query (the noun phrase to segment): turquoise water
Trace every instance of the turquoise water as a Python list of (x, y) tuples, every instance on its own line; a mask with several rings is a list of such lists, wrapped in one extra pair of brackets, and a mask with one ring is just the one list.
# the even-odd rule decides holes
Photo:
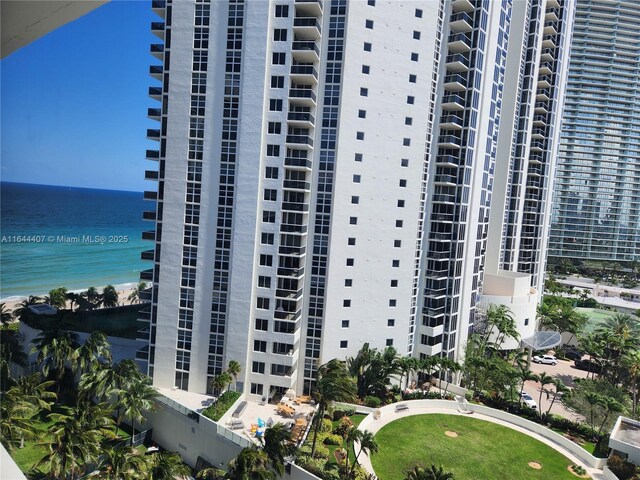
[(152, 209), (151, 204), (143, 200), (143, 193), (1, 182), (0, 187), (0, 299), (17, 296), (46, 294), (51, 289), (62, 286), (72, 289), (137, 282), (140, 270), (151, 268), (151, 263), (140, 260), (141, 251), (151, 249), (153, 243), (141, 240), (141, 231), (152, 229), (152, 223), (141, 221), (143, 209)]

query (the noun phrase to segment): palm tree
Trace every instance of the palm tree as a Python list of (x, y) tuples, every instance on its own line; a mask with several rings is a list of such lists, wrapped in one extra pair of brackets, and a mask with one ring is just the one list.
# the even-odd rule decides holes
[[(379, 449), (377, 442), (375, 441), (374, 434), (368, 430), (364, 430), (360, 435), (354, 439), (353, 447), (354, 449), (355, 457), (352, 463), (351, 470), (351, 475), (355, 474), (355, 468), (359, 457), (361, 453), (370, 454), (377, 453)], [(357, 454), (355, 451), (355, 443), (359, 443), (359, 448)], [(355, 428), (351, 430), (356, 430)], [(348, 461), (348, 454), (347, 459)]]
[(405, 476), (404, 480), (454, 480), (454, 476), (452, 472), (445, 472), (443, 466), (436, 467), (433, 463), (430, 468), (426, 470), (416, 465), (413, 470), (408, 471)]
[(22, 319), (23, 316), (27, 314), (29, 306), (43, 303), (43, 298), (36, 296), (29, 296), (27, 299), (23, 300), (13, 312), (14, 318)]
[(178, 477), (185, 477), (190, 476), (191, 470), (183, 461), (181, 456), (176, 452), (161, 451), (145, 457), (146, 465), (144, 473), (146, 474), (145, 479), (152, 480), (174, 480)]
[(225, 471), (215, 467), (208, 467), (202, 469), (198, 471), (195, 478), (199, 480), (224, 480), (226, 476), (226, 472)]
[(99, 331), (93, 331), (85, 343), (78, 349), (77, 356), (77, 371), (85, 372), (92, 368), (96, 368), (98, 363), (105, 363), (110, 364), (112, 359), (110, 345), (105, 334)]
[(86, 292), (83, 292), (82, 296), (85, 297), (89, 305), (89, 309), (93, 309), (99, 306), (101, 302), (101, 296), (96, 287), (89, 287)]
[(118, 446), (104, 450), (96, 468), (92, 475), (96, 475), (96, 478), (100, 480), (135, 480), (147, 478), (144, 472), (145, 462), (144, 457), (137, 455), (134, 449), (129, 446)]
[(227, 474), (228, 480), (275, 480), (275, 473), (268, 469), (269, 460), (266, 453), (255, 446), (245, 448), (233, 459), (229, 463), (229, 468)]
[(540, 417), (542, 417), (542, 403), (541, 405), (542, 396), (545, 391), (545, 386), (553, 383), (553, 378), (545, 372), (540, 373), (540, 374), (535, 376), (535, 380), (541, 384), (538, 405)]
[(67, 289), (64, 287), (59, 287), (50, 291), (48, 297), (46, 297), (47, 303), (57, 308), (62, 309), (66, 308), (67, 294)]
[(24, 352), (16, 331), (3, 329), (0, 332), (0, 393), (5, 391), (15, 382), (11, 375), (11, 362), (23, 367), (27, 365), (28, 357)]
[(589, 414), (588, 423), (595, 432), (595, 423), (594, 419), (595, 413), (595, 407), (601, 405), (602, 405), (603, 399), (602, 395), (594, 392), (586, 391), (584, 397), (589, 406)]
[(14, 317), (13, 318), (13, 313), (12, 311), (7, 309), (5, 303), (0, 303), (0, 322), (2, 325), (6, 325), (12, 322)]
[(81, 295), (77, 293), (73, 292), (67, 292), (66, 295), (66, 300), (70, 302), (70, 310), (74, 311), (74, 306), (78, 305), (79, 301), (82, 300)]
[(239, 375), (241, 371), (241, 367), (240, 363), (234, 360), (231, 360), (228, 365), (227, 369), (227, 373), (233, 377), (234, 386), (233, 390), (235, 391), (235, 383), (237, 382), (237, 378)]
[(347, 370), (344, 363), (336, 359), (333, 359), (318, 368), (316, 385), (313, 394), (318, 407), (314, 420), (315, 424), (313, 442), (311, 456), (315, 455), (315, 450), (317, 438), (326, 410), (333, 401), (341, 401), (346, 402), (351, 401), (355, 398), (356, 390), (356, 386), (353, 379)]
[(637, 410), (638, 400), (638, 386), (640, 378), (640, 350), (634, 350), (636, 351), (627, 352), (623, 361), (623, 363), (628, 373), (630, 383), (630, 387), (632, 391), (632, 413), (635, 418)]
[(114, 307), (118, 305), (119, 296), (117, 290), (111, 285), (107, 285), (103, 290), (101, 297), (101, 302), (103, 307), (107, 308)]
[(59, 395), (67, 362), (74, 362), (77, 358), (78, 338), (76, 334), (63, 330), (57, 330), (55, 331), (45, 331), (33, 340), (34, 346), (33, 351), (37, 353), (36, 361), (41, 365), (44, 376), (54, 375), (57, 383), (57, 394)]
[(140, 303), (140, 292), (146, 289), (147, 285), (145, 281), (140, 281), (132, 290), (130, 295), (128, 296), (128, 300), (130, 300), (131, 304), (136, 303)]
[(32, 418), (38, 411), (36, 405), (32, 402), (29, 399), (18, 386), (14, 386), (0, 396), (0, 434), (2, 438), (2, 442), (10, 452), (17, 445), (21, 444), (24, 438), (33, 438), (36, 434), (36, 430)]
[(604, 408), (605, 414), (601, 424), (598, 431), (598, 436), (601, 435), (607, 421), (612, 413), (615, 414), (619, 414), (624, 413), (626, 409), (623, 404), (618, 401), (614, 398), (606, 396), (602, 398), (600, 405)]
[[(398, 364), (399, 378), (399, 384), (401, 389), (405, 389), (408, 388), (409, 379), (412, 372), (414, 372), (418, 367), (418, 360), (416, 357), (406, 356), (398, 359), (397, 364)], [(402, 381), (405, 376), (406, 378), (405, 386), (403, 388)]]
[[(552, 408), (557, 398), (569, 390), (567, 386), (563, 382), (560, 378), (553, 378), (552, 382), (555, 388), (553, 392), (553, 398), (547, 410), (546, 415), (547, 416), (549, 415)], [(549, 391), (546, 391), (547, 399), (549, 399)]]
[(145, 378), (131, 382), (124, 389), (120, 391), (120, 397), (118, 405), (122, 407), (122, 412), (121, 416), (118, 420), (119, 423), (122, 417), (128, 418), (131, 422), (132, 433), (131, 438), (131, 444), (133, 445), (135, 430), (135, 422), (142, 423), (145, 421), (144, 412), (152, 410), (155, 406), (155, 400), (158, 396), (157, 392), (151, 385), (150, 378), (146, 377)]
[(266, 429), (264, 435), (264, 450), (269, 460), (274, 471), (280, 476), (284, 475), (285, 462), (285, 458), (293, 453), (294, 447), (291, 441), (291, 436), (290, 432), (284, 424), (280, 423), (276, 424)]
[(441, 365), (445, 372), (446, 384), (444, 391), (444, 395), (446, 396), (448, 391), (449, 386), (451, 382), (449, 380), (450, 376), (455, 377), (461, 370), (462, 372), (462, 367), (459, 363), (454, 360), (447, 357), (444, 357), (440, 359)]

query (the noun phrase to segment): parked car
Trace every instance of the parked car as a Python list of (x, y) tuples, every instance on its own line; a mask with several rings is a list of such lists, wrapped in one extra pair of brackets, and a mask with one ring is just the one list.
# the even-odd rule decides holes
[(549, 364), (554, 366), (557, 364), (557, 360), (555, 356), (549, 355), (535, 355), (532, 360), (534, 363), (543, 364)]
[(528, 407), (532, 409), (537, 409), (537, 403), (530, 395), (525, 392), (522, 392), (521, 397), (522, 402)]
[(585, 370), (589, 372), (596, 373), (601, 373), (602, 367), (596, 363), (588, 359), (583, 360), (575, 360), (574, 363), (575, 368), (582, 370)]
[(565, 357), (571, 360), (581, 360), (584, 354), (579, 350), (575, 347), (571, 346), (565, 346), (564, 349), (564, 353)]

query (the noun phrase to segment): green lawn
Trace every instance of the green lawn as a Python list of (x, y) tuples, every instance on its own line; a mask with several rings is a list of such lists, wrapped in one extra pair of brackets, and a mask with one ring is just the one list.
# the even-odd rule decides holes
[[(561, 454), (544, 444), (528, 436), (503, 426), (465, 416), (438, 414), (428, 414), (401, 418), (383, 427), (376, 435), (380, 453), (372, 456), (372, 465), (379, 480), (402, 480), (407, 472), (416, 466), (444, 465), (445, 470), (454, 472), (456, 480), (573, 480), (577, 478), (566, 469), (572, 463)], [(527, 465), (531, 461), (542, 465), (541, 470), (535, 470)], [(445, 431), (457, 432), (458, 438), (453, 438), (445, 435)]]

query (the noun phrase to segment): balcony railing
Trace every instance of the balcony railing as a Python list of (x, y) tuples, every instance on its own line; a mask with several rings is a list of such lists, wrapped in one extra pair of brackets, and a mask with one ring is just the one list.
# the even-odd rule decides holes
[(302, 158), (286, 157), (285, 159), (285, 163), (284, 163), (286, 167), (298, 167), (302, 168), (309, 169), (312, 167), (312, 163), (310, 159)]
[(289, 111), (287, 115), (287, 120), (294, 122), (296, 121), (303, 122), (315, 123), (315, 117), (310, 113), (305, 112), (301, 112)]

